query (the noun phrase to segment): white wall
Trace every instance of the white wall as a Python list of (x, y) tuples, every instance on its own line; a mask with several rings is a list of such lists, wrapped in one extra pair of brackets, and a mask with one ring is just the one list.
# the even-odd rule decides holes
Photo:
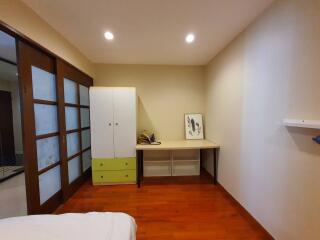
[(320, 135), (320, 131), (284, 127), (281, 123), (283, 118), (320, 119), (319, 93), (320, 89), (320, 1), (312, 0), (279, 0), (274, 3), (271, 8), (207, 65), (206, 71), (205, 94), (207, 137), (222, 144), (219, 162), (219, 182), (273, 235), (276, 239), (291, 240), (311, 240), (320, 239), (320, 147), (311, 140), (313, 136)]

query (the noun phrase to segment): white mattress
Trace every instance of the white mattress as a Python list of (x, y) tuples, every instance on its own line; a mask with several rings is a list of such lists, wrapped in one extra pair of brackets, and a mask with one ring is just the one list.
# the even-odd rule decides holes
[(37, 215), (22, 217), (17, 217), (0, 220), (0, 238), (8, 240), (88, 240), (136, 240), (136, 227), (135, 220), (129, 215), (122, 213), (103, 213), (91, 212), (93, 213), (80, 214), (45, 215)]

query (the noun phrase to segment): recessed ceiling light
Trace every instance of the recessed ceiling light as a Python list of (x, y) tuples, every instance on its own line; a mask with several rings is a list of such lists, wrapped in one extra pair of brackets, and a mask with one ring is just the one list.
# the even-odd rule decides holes
[(108, 40), (113, 40), (114, 38), (114, 36), (112, 32), (108, 31), (107, 30), (104, 34), (104, 37)]
[(194, 34), (191, 33), (187, 35), (185, 39), (186, 42), (190, 44), (190, 43), (194, 42), (195, 38)]

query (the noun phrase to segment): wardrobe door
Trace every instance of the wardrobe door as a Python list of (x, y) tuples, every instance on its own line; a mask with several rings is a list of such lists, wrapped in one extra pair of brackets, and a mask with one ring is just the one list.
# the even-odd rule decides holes
[(135, 157), (136, 153), (135, 146), (136, 148), (136, 93), (135, 88), (115, 88), (113, 93), (114, 107), (114, 144), (115, 156), (116, 158)]
[(110, 88), (94, 88), (90, 88), (90, 116), (92, 136), (91, 138), (92, 148), (92, 156), (94, 159), (101, 158), (114, 158), (114, 150), (113, 137), (114, 133), (113, 108), (113, 90)]

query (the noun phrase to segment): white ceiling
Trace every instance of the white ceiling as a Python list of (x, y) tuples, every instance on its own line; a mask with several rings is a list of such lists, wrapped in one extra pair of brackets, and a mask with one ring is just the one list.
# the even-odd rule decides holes
[[(93, 62), (98, 63), (156, 64), (199, 65), (205, 64), (251, 23), (261, 13), (270, 5), (273, 0), (93, 0), (22, 0), (31, 8), (74, 45)], [(196, 33), (196, 41), (190, 45), (186, 44), (184, 40), (185, 35), (190, 32)], [(113, 31), (115, 38), (113, 42), (108, 42), (102, 37), (105, 30)]]

